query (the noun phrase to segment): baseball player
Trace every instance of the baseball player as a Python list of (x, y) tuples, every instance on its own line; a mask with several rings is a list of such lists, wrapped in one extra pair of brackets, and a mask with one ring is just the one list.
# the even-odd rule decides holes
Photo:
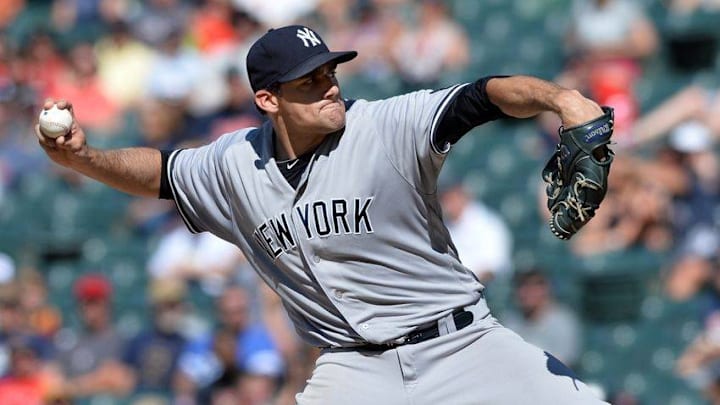
[[(257, 107), (269, 118), (262, 127), (237, 129), (200, 148), (168, 151), (139, 148), (100, 150), (89, 146), (76, 121), (69, 135), (53, 139), (45, 138), (36, 127), (41, 145), (53, 161), (133, 195), (173, 199), (190, 232), (211, 232), (239, 247), (265, 282), (279, 295), (300, 336), (309, 344), (323, 348), (311, 378), (296, 398), (298, 404), (417, 404), (602, 404), (559, 360), (529, 344), (497, 322), (487, 308), (482, 285), (460, 261), (442, 220), (435, 187), (439, 172), (453, 144), (471, 128), (491, 120), (508, 117), (528, 118), (546, 110), (557, 113), (566, 127), (582, 124), (603, 114), (599, 105), (576, 92), (530, 76), (488, 77), (442, 89), (421, 91), (377, 101), (343, 99), (335, 75), (336, 66), (357, 57), (355, 51), (331, 52), (317, 33), (305, 26), (288, 26), (271, 30), (256, 41), (247, 54), (247, 71)], [(60, 99), (58, 107), (73, 110), (70, 103)]]

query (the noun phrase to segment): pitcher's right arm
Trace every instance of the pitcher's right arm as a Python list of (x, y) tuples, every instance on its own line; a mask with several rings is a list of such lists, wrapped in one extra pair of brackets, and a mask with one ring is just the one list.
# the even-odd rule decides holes
[(84, 132), (75, 119), (71, 103), (64, 100), (47, 99), (44, 104), (43, 109), (50, 109), (54, 103), (61, 109), (68, 109), (73, 115), (73, 122), (70, 132), (66, 135), (54, 139), (43, 136), (37, 124), (35, 130), (41, 146), (52, 160), (57, 163), (103, 183), (109, 186), (132, 195), (158, 198), (160, 190), (162, 163), (161, 151), (155, 149), (139, 147), (108, 150), (101, 150), (88, 146)]

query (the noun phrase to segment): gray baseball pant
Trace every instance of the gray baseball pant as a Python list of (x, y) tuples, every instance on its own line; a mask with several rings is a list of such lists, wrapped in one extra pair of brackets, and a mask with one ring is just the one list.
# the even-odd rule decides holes
[(296, 396), (297, 405), (524, 405), (566, 405), (605, 404), (561, 362), (540, 349), (528, 343), (488, 315), (461, 330), (413, 345), (404, 345), (383, 352), (340, 349), (325, 349), (317, 360), (314, 371), (303, 392)]

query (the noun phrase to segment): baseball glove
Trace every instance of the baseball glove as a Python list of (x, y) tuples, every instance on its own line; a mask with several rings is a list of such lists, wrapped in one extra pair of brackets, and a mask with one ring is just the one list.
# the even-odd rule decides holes
[(555, 152), (542, 171), (543, 180), (547, 183), (546, 191), (548, 200), (547, 205), (551, 214), (549, 225), (554, 235), (563, 240), (569, 239), (594, 216), (596, 210), (606, 195), (608, 175), (614, 154), (608, 147), (613, 130), (614, 116), (612, 107), (602, 107), (604, 114), (589, 122), (569, 128), (559, 127), (560, 141)]

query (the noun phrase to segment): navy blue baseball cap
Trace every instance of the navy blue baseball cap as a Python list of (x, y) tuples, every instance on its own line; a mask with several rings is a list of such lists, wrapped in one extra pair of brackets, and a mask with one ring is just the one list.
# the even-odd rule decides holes
[(357, 51), (345, 51), (331, 52), (319, 35), (309, 28), (301, 25), (292, 25), (275, 29), (271, 29), (254, 43), (248, 53), (246, 60), (249, 81), (254, 92), (267, 88), (274, 84), (291, 81), (301, 77), (329, 62), (343, 63), (351, 60), (357, 56)]

